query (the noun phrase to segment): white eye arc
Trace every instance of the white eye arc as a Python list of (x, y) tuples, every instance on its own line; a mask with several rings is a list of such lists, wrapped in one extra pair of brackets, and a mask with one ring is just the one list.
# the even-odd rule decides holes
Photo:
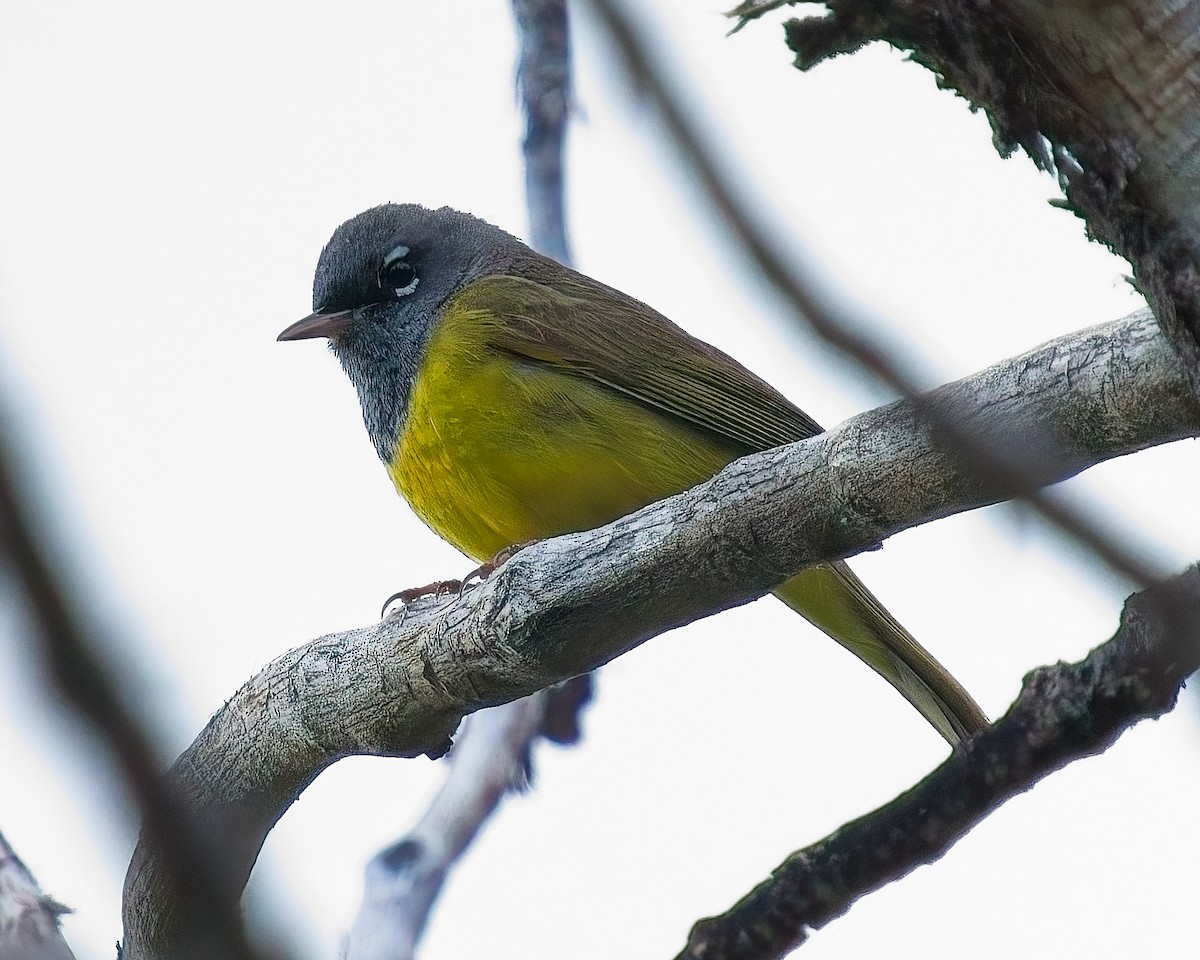
[(411, 281), (402, 287), (395, 287), (391, 290), (397, 298), (409, 295), (415, 291), (419, 282), (419, 278), (414, 273)]
[(407, 259), (411, 251), (408, 246), (398, 245), (385, 258), (379, 274), (379, 287), (390, 298), (399, 299), (414, 292), (419, 282), (416, 269)]

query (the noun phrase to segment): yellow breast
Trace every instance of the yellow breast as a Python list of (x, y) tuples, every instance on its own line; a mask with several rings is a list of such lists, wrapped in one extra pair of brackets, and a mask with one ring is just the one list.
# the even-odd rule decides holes
[(705, 480), (731, 459), (730, 453), (679, 419), (655, 411), (585, 376), (495, 350), (487, 341), (487, 315), (449, 307), (431, 338), (389, 472), (399, 492), (436, 533), (471, 557), (484, 561), (509, 545), (595, 527)]

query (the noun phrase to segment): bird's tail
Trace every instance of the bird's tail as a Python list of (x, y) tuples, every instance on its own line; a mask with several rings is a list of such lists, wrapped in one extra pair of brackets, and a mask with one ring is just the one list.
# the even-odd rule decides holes
[(936, 729), (952, 746), (989, 723), (986, 716), (958, 681), (898, 623), (843, 562), (809, 568), (785, 582), (775, 592), (779, 598), (866, 663), (894, 686)]

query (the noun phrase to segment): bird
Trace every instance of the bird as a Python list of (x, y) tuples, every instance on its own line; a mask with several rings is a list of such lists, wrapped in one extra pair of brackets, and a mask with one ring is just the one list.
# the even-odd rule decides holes
[[(362, 212), (337, 228), (319, 256), (313, 283), (313, 312), (277, 335), (282, 342), (324, 337), (357, 391), (367, 432), (397, 491), (432, 531), (481, 565), (521, 544), (594, 528), (705, 481), (737, 458), (821, 434), (820, 425), (743, 365), (634, 298), (546, 257), (492, 223), (449, 207), (434, 209), (411, 203), (387, 203)], [(952, 746), (989, 722), (965, 689), (880, 603), (842, 560), (805, 568), (772, 591), (778, 598), (862, 660), (896, 688)]]

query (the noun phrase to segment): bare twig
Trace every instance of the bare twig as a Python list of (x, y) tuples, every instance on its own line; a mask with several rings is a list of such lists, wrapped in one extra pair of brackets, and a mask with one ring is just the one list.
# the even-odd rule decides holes
[(730, 31), (731, 34), (739, 31), (753, 21), (769, 12), (784, 6), (794, 5), (802, 0), (744, 0), (734, 8), (726, 12), (727, 17), (734, 18), (738, 21)]
[(35, 879), (0, 833), (0, 956), (8, 960), (74, 960), (74, 955), (61, 934), (60, 917), (71, 910), (42, 893)]
[(520, 47), (517, 69), (517, 86), (526, 123), (523, 141), (526, 192), (531, 246), (565, 264), (571, 261), (565, 210), (565, 164), (564, 147), (571, 111), (571, 73), (568, 11), (565, 0), (512, 0)]
[(1128, 599), (1116, 635), (1079, 662), (1038, 668), (1025, 678), (1021, 694), (1005, 716), (981, 732), (920, 783), (885, 806), (843, 826), (824, 840), (793, 854), (725, 915), (697, 922), (678, 960), (775, 960), (804, 943), (810, 929), (818, 929), (845, 913), (859, 898), (944, 855), (953, 844), (997, 808), (1069, 762), (1103, 752), (1132, 724), (1170, 711), (1186, 678), (1200, 667), (1200, 568), (1194, 566), (1182, 575)]
[(563, 743), (578, 740), (577, 719), (591, 691), (591, 675), (586, 673), (527, 697), (472, 714), (457, 733), (445, 782), (430, 803), (424, 815), (408, 833), (374, 856), (366, 867), (363, 900), (345, 945), (345, 960), (402, 960), (413, 955), (448, 876), (505, 796), (528, 785), (532, 776), (532, 751), (540, 737)]
[(449, 873), (507, 793), (527, 783), (523, 764), (541, 728), (545, 690), (536, 694), (473, 715), (463, 724), (450, 757), (452, 769), (424, 815), (408, 834), (376, 855), (367, 866), (364, 899), (346, 944), (346, 960), (401, 960), (413, 956), (435, 902)]

